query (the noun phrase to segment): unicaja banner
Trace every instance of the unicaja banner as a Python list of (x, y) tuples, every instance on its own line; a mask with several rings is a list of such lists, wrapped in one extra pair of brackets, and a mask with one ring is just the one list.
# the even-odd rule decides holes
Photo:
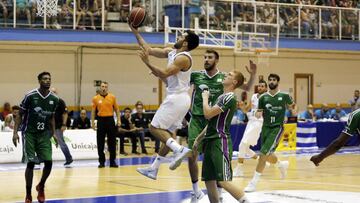
[(295, 124), (284, 124), (284, 129), (280, 139), (279, 144), (276, 150), (277, 151), (287, 151), (296, 150), (296, 142), (297, 138), (296, 133), (296, 129), (297, 125)]
[[(72, 155), (74, 160), (85, 159), (97, 159), (98, 155), (97, 154), (96, 133), (97, 132), (91, 129), (86, 130), (68, 130), (64, 131), (64, 139)], [(13, 132), (0, 132), (0, 163), (8, 163), (21, 162), (22, 154), (22, 148), (23, 142), (22, 144), (21, 140), (17, 147), (14, 146), (12, 142)], [(53, 142), (53, 160), (65, 160), (65, 158), (60, 148), (61, 147), (56, 148)], [(19, 131), (19, 136), (21, 136), (20, 133)]]

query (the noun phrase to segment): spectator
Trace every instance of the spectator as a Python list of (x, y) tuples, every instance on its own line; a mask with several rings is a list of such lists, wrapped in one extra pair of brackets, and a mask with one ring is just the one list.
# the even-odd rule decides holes
[[(142, 104), (138, 104), (136, 107), (136, 113), (132, 115), (132, 121), (134, 124), (137, 130), (136, 133), (140, 138), (142, 153), (147, 154), (147, 152), (145, 147), (144, 138), (146, 134), (149, 137), (153, 137), (150, 132), (149, 129), (150, 121), (143, 113), (143, 106)], [(155, 138), (155, 150), (157, 153), (160, 147), (160, 142), (159, 140)]]
[[(145, 107), (144, 106), (143, 102), (139, 100), (135, 103), (134, 107), (135, 106), (131, 113), (133, 114), (137, 113), (137, 109), (135, 108), (139, 105), (143, 105), (141, 106)], [(145, 108), (144, 108), (143, 109), (144, 114), (145, 112)]]
[(90, 120), (91, 119), (87, 118), (87, 113), (85, 109), (82, 109), (80, 112), (80, 116), (74, 120), (72, 127), (72, 129), (88, 129), (92, 126), (90, 124)]
[[(59, 103), (55, 111), (55, 135), (56, 133), (58, 143), (65, 157), (66, 161), (64, 164), (65, 167), (69, 167), (73, 161), (72, 156), (68, 147), (64, 139), (64, 137), (63, 133), (66, 129), (67, 125), (68, 115), (67, 107), (65, 102), (63, 99), (59, 98)], [(56, 88), (51, 88), (51, 92), (58, 96), (58, 93)]]
[(0, 119), (3, 120), (4, 120), (7, 115), (11, 113), (11, 109), (10, 109), (11, 107), (9, 102), (5, 102), (3, 106), (3, 110), (1, 114), (0, 115)]
[(30, 10), (31, 6), (27, 0), (16, 0), (16, 16), (19, 18), (21, 14), (25, 14), (27, 18), (28, 22), (28, 25), (31, 26), (31, 15)]
[(120, 21), (125, 22), (127, 22), (127, 19), (129, 14), (130, 4), (130, 0), (123, 0), (121, 1), (120, 12)]
[(354, 92), (354, 96), (349, 102), (351, 106), (352, 111), (354, 111), (360, 108), (360, 92), (359, 90), (355, 90)]
[(315, 113), (316, 120), (323, 119), (327, 119), (331, 118), (331, 113), (327, 104), (325, 103), (323, 103), (321, 109), (316, 110)]
[(125, 115), (121, 116), (121, 125), (119, 129), (119, 133), (118, 136), (120, 139), (120, 154), (127, 155), (129, 154), (125, 152), (124, 147), (124, 139), (125, 137), (129, 137), (131, 139), (132, 145), (132, 153), (138, 154), (136, 150), (137, 146), (136, 145), (136, 136), (134, 133), (136, 130), (131, 120), (131, 109), (127, 107), (124, 110), (124, 114)]
[[(105, 138), (107, 135), (107, 141), (108, 149), (110, 156), (110, 167), (114, 168), (118, 168), (116, 161), (116, 136), (117, 132), (116, 127), (117, 125), (120, 129), (121, 123), (119, 109), (116, 101), (116, 97), (112, 94), (108, 92), (108, 83), (102, 80), (100, 87), (101, 90), (99, 94), (93, 97), (92, 104), (91, 121), (91, 125), (95, 131), (95, 113), (97, 109), (98, 120), (97, 123), (97, 146), (99, 159), (99, 163), (98, 168), (105, 168), (105, 155), (104, 151), (105, 143)], [(115, 126), (115, 121), (113, 116), (115, 111), (117, 119), (117, 123)]]
[(19, 114), (20, 108), (20, 107), (15, 105), (15, 106), (12, 107), (12, 113), (9, 114), (5, 117), (4, 122), (4, 131), (12, 131), (14, 129), (15, 121), (16, 116)]
[(308, 120), (312, 121), (315, 120), (315, 117), (313, 109), (313, 105), (310, 104), (307, 106), (307, 110), (303, 112), (299, 115), (299, 119), (302, 120)]
[(339, 103), (337, 103), (335, 109), (334, 108), (331, 112), (331, 118), (333, 118), (335, 120), (340, 120), (341, 118), (346, 116), (346, 112), (341, 108), (341, 104)]
[(190, 17), (190, 28), (194, 28), (194, 21), (197, 16), (199, 18), (201, 14), (201, 10), (200, 8), (201, 4), (201, 0), (187, 0), (188, 10)]
[[(2, 11), (2, 15), (4, 24), (4, 27), (7, 27), (7, 19), (9, 12), (8, 13), (8, 8), (11, 4), (12, 3), (7, 1), (9, 0), (0, 0), (0, 11)], [(8, 4), (9, 2), (10, 4), (10, 5)]]

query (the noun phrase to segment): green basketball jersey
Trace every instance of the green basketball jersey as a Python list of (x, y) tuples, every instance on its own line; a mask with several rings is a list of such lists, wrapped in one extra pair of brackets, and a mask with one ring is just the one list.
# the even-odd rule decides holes
[(22, 125), (22, 130), (25, 132), (36, 133), (40, 133), (51, 129), (50, 124), (51, 118), (55, 112), (59, 102), (59, 98), (51, 92), (46, 96), (42, 96), (38, 89), (34, 89), (27, 94), (21, 103), (20, 106), (25, 113), (24, 118)]
[(206, 134), (205, 139), (210, 139), (221, 138), (230, 137), (230, 129), (231, 121), (237, 109), (237, 102), (235, 94), (232, 92), (228, 92), (230, 93), (225, 93), (219, 96), (216, 102), (216, 106), (217, 105), (221, 108), (222, 112), (209, 120), (208, 127)]
[(357, 109), (349, 114), (349, 116), (345, 129), (344, 128), (343, 132), (351, 136), (357, 133), (359, 136), (360, 134), (360, 109)]
[(264, 93), (259, 99), (259, 105), (258, 109), (262, 109), (263, 111), (263, 115), (264, 119), (263, 126), (267, 126), (269, 127), (281, 125), (284, 123), (285, 114), (287, 106), (293, 104), (293, 101), (289, 94), (278, 91), (275, 95), (272, 95), (268, 92)]
[(191, 111), (192, 115), (203, 115), (202, 94), (202, 90), (198, 87), (203, 84), (208, 86), (210, 94), (209, 99), (210, 105), (213, 105), (216, 101), (216, 100), (223, 92), (223, 87), (222, 82), (225, 76), (225, 73), (221, 72), (217, 72), (213, 77), (208, 76), (205, 70), (200, 70), (202, 71), (195, 71), (191, 73), (191, 77), (190, 82), (194, 87), (192, 97)]

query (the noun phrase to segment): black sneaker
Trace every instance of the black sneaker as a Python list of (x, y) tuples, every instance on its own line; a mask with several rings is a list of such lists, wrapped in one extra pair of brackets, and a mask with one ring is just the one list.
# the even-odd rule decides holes
[(105, 167), (104, 163), (100, 163), (98, 166), (98, 168), (104, 168)]
[(64, 165), (65, 166), (70, 166), (73, 161), (73, 159), (70, 160), (65, 162)]
[(119, 153), (125, 156), (127, 156), (129, 154), (125, 152), (121, 152)]
[(111, 164), (110, 163), (110, 168), (118, 168), (119, 166), (115, 163)]
[(136, 151), (134, 152), (131, 153), (133, 154), (140, 155), (140, 153)]

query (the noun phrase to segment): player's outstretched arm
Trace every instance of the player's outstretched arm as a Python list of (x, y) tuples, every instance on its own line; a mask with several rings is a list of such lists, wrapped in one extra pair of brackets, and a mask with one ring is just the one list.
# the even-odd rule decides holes
[(335, 140), (324, 150), (319, 154), (317, 155), (312, 156), (310, 160), (311, 161), (317, 166), (320, 165), (318, 164), (324, 160), (324, 159), (338, 151), (340, 148), (344, 146), (349, 139), (350, 137), (351, 136), (347, 134), (343, 132), (342, 132), (339, 137)]
[(249, 91), (252, 86), (253, 86), (255, 79), (257, 69), (257, 65), (251, 60), (249, 60), (250, 65), (250, 69), (247, 65), (246, 67), (245, 65), (246, 69), (250, 75), (250, 78), (248, 82), (243, 84), (240, 88), (246, 91)]
[(164, 79), (172, 75), (174, 75), (181, 71), (185, 71), (189, 69), (191, 65), (191, 63), (188, 57), (184, 55), (179, 55), (181, 56), (176, 57), (175, 61), (171, 64), (164, 70), (157, 67), (151, 64), (149, 60), (149, 54), (147, 50), (146, 49), (142, 49), (142, 50), (138, 52), (138, 54), (142, 60), (144, 62), (154, 75), (158, 77), (164, 81)]
[(150, 55), (160, 58), (166, 58), (168, 57), (168, 53), (173, 49), (169, 48), (153, 48), (149, 45), (148, 45), (144, 39), (140, 34), (139, 31), (130, 24), (129, 25), (130, 29), (131, 29), (135, 36), (139, 45), (141, 48), (146, 50), (149, 54)]
[(208, 126), (206, 126), (197, 137), (194, 142), (193, 146), (193, 150), (194, 152), (197, 151), (199, 145), (202, 141), (205, 136), (207, 129)]

